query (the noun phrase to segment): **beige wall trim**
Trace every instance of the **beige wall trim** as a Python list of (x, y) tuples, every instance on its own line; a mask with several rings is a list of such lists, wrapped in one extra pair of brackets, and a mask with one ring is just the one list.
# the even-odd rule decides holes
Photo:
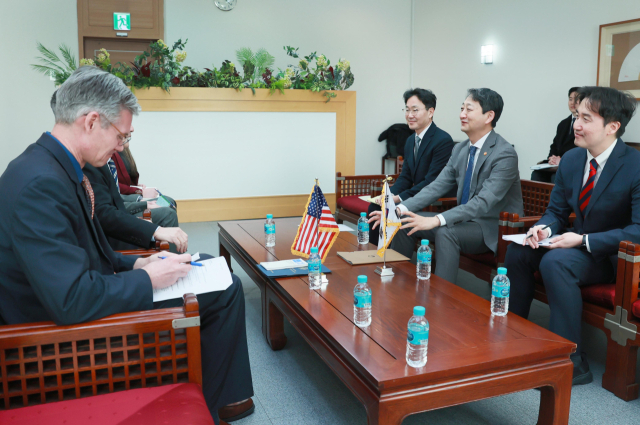
[[(320, 93), (303, 90), (286, 90), (284, 95), (277, 91), (270, 95), (268, 89), (256, 89), (256, 95), (246, 88), (239, 92), (234, 89), (214, 88), (190, 88), (174, 87), (168, 93), (159, 88), (139, 89), (134, 92), (139, 101), (143, 111), (195, 111), (258, 112), (334, 112), (336, 116), (336, 152), (335, 171), (347, 175), (355, 175), (356, 105), (356, 91), (335, 91), (337, 96), (329, 101)], [(321, 182), (326, 191), (333, 187), (335, 182)]]
[[(272, 196), (258, 197), (226, 198), (191, 200), (178, 201), (178, 218), (181, 223), (190, 222), (213, 221), (247, 219), (264, 218), (268, 214), (272, 214), (276, 217), (302, 216), (309, 194), (297, 195)], [(335, 204), (335, 194), (325, 194), (327, 202), (333, 212)]]

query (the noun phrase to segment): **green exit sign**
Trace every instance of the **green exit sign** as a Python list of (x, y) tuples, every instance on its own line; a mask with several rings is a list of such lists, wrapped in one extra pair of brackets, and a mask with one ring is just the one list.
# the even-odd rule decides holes
[(123, 30), (127, 31), (131, 30), (130, 15), (129, 13), (120, 13), (114, 12), (113, 17), (114, 15), (114, 30)]

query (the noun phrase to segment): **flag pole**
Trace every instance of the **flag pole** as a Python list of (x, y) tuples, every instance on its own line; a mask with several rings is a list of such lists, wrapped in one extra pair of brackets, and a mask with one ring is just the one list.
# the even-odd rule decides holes
[[(319, 225), (321, 217), (321, 213), (320, 216), (318, 219), (316, 229), (316, 235), (317, 237), (316, 246), (320, 247), (319, 246)], [(316, 177), (315, 181), (315, 185), (317, 187), (319, 187), (318, 179)], [(316, 189), (314, 186), (314, 195), (316, 191)]]
[[(382, 214), (381, 218), (385, 220), (385, 224), (383, 234), (383, 245), (384, 249), (383, 258), (383, 268), (377, 267), (375, 272), (381, 276), (382, 278), (392, 276), (394, 275), (392, 268), (386, 268), (386, 255), (387, 247), (386, 249), (387, 241), (387, 225), (386, 227), (387, 212), (386, 214), (387, 204), (386, 199), (389, 195), (388, 191), (386, 190), (389, 178), (386, 174), (385, 178), (382, 183), (383, 185), (382, 190), (385, 196), (380, 198), (384, 200), (384, 209), (382, 209)], [(382, 219), (380, 223), (382, 224)]]

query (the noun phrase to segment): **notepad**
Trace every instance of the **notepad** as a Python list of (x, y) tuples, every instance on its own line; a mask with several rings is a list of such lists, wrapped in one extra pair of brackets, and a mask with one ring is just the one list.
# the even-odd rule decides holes
[(539, 170), (551, 168), (558, 167), (558, 165), (554, 165), (546, 163), (544, 164), (538, 164), (530, 167), (531, 170)]
[(154, 289), (153, 294), (153, 301), (155, 302), (178, 298), (182, 298), (184, 294), (190, 293), (199, 294), (226, 290), (233, 282), (230, 270), (224, 257), (215, 258), (201, 261), (202, 267), (192, 267), (191, 271), (185, 277), (181, 278), (173, 285), (159, 289)]
[[(527, 234), (516, 234), (514, 235), (503, 235), (503, 240), (509, 241), (522, 245), (524, 241), (524, 240), (527, 236)], [(539, 246), (548, 246), (552, 245), (550, 242), (551, 238), (545, 238), (545, 239), (538, 241)]]
[(273, 270), (290, 269), (302, 267), (307, 267), (307, 262), (301, 259), (293, 259), (289, 260), (285, 260), (272, 262), (261, 262), (260, 265), (266, 270)]

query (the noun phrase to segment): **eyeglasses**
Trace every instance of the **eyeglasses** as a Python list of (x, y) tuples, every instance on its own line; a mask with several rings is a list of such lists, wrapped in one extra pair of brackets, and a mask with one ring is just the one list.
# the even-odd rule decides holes
[(416, 115), (421, 111), (425, 110), (426, 109), (420, 108), (421, 109), (415, 108), (412, 109), (408, 108), (403, 108), (402, 110), (405, 114), (406, 115)]
[(105, 119), (112, 127), (116, 129), (116, 130), (119, 134), (118, 138), (121, 141), (120, 146), (124, 146), (128, 144), (130, 141), (132, 137), (131, 133), (124, 134), (112, 123), (105, 117)]

